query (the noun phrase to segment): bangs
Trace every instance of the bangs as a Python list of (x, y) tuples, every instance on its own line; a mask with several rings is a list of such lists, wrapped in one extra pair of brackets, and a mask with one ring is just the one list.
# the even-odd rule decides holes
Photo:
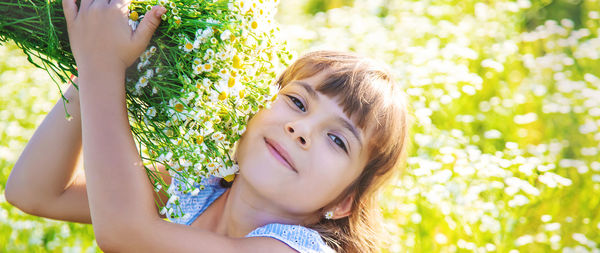
[(316, 90), (330, 98), (336, 100), (348, 118), (352, 120), (363, 131), (367, 130), (367, 122), (371, 123), (376, 130), (381, 128), (381, 125), (388, 125), (386, 121), (393, 119), (389, 114), (393, 111), (391, 99), (398, 94), (396, 85), (392, 85), (393, 81), (385, 67), (369, 59), (352, 54), (324, 54), (324, 52), (312, 52), (299, 59), (293, 64), (278, 78), (277, 83), (280, 89), (294, 80), (299, 80), (311, 77), (322, 71), (330, 71), (324, 82), (317, 85)]

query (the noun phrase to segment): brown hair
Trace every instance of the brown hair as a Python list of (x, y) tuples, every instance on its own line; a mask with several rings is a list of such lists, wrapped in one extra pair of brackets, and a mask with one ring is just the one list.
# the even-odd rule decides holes
[(367, 163), (359, 176), (329, 205), (320, 211), (321, 218), (325, 211), (339, 203), (348, 196), (354, 196), (350, 215), (344, 218), (327, 220), (323, 218), (316, 224), (307, 225), (318, 232), (327, 244), (338, 252), (376, 252), (380, 244), (382, 219), (377, 202), (380, 190), (399, 172), (407, 152), (408, 132), (408, 117), (406, 96), (394, 80), (389, 70), (383, 65), (367, 58), (351, 53), (328, 51), (317, 51), (306, 54), (298, 59), (281, 74), (276, 83), (280, 89), (292, 81), (310, 77), (326, 69), (330, 74), (323, 83), (318, 85), (317, 91), (331, 98), (337, 99), (345, 114), (355, 122), (360, 129), (371, 131), (372, 135), (366, 146), (369, 151)]

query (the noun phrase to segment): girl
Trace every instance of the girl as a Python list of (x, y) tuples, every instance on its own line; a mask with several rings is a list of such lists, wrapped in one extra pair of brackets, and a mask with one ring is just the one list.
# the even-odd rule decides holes
[[(326, 52), (310, 53), (297, 60), (276, 80), (281, 92), (270, 108), (261, 110), (248, 123), (234, 156), (240, 168), (239, 173), (230, 188), (221, 186), (217, 178), (205, 178), (206, 189), (194, 196), (178, 192), (179, 178), (173, 177), (171, 187), (179, 197), (185, 216), (170, 222), (163, 220), (154, 203), (154, 198), (165, 198), (153, 194), (152, 185), (146, 175), (130, 131), (127, 115), (124, 84), (125, 70), (143, 52), (165, 9), (155, 5), (133, 33), (127, 23), (128, 0), (82, 0), (79, 7), (71, 0), (64, 0), (63, 5), (67, 22), (71, 47), (79, 69), (79, 93), (71, 86), (66, 93), (74, 121), (65, 121), (60, 100), (35, 133), (15, 165), (6, 186), (6, 200), (24, 211), (39, 216), (92, 224), (99, 247), (105, 251), (132, 252), (330, 252), (377, 252), (376, 224), (380, 224), (376, 202), (378, 189), (390, 179), (403, 159), (407, 143), (407, 114), (404, 96), (385, 69), (369, 60), (348, 53)], [(82, 159), (85, 175), (80, 172), (78, 164)], [(166, 182), (171, 182), (168, 173), (162, 173)]]

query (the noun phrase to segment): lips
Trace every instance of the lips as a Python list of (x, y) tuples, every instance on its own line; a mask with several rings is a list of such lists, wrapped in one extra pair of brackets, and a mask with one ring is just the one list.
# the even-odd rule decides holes
[(298, 172), (293, 165), (290, 157), (286, 150), (283, 147), (273, 140), (268, 138), (264, 138), (266, 144), (269, 149), (269, 150), (275, 158), (283, 164), (288, 167), (295, 172), (298, 173)]

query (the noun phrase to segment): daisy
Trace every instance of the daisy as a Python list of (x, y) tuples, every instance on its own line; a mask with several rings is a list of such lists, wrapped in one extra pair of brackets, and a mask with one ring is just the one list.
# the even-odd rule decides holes
[(212, 61), (211, 63), (210, 61), (202, 65), (203, 67), (203, 71), (209, 72), (212, 71), (213, 67)]
[(229, 40), (231, 36), (231, 31), (227, 30), (226, 30), (222, 32), (220, 36), (220, 39), (223, 41)]
[(200, 65), (194, 65), (193, 68), (193, 73), (194, 75), (198, 75), (203, 72), (204, 72), (204, 65), (202, 64), (198, 64)]
[(215, 54), (214, 50), (210, 49), (207, 49), (204, 55), (203, 59), (206, 60), (211, 60), (215, 55)]
[(147, 86), (149, 80), (147, 76), (141, 76), (137, 84), (135, 85), (138, 86), (139, 84), (139, 87), (143, 87)]
[(174, 22), (176, 25), (180, 25), (181, 23), (182, 22), (180, 17), (178, 16), (173, 16)]
[(153, 107), (149, 107), (146, 113), (147, 116), (151, 119), (156, 116), (156, 109)]
[(239, 168), (237, 164), (233, 164), (233, 165), (229, 167), (224, 165), (219, 167), (218, 173), (218, 177), (224, 178), (227, 182), (229, 182), (233, 181), (235, 177), (235, 172), (236, 174), (239, 170)]
[(187, 53), (191, 52), (194, 48), (194, 46), (192, 42), (191, 42), (187, 39), (186, 38), (184, 45), (182, 46), (183, 50)]
[(259, 25), (256, 19), (251, 19), (250, 22), (250, 27), (254, 30), (258, 29)]

